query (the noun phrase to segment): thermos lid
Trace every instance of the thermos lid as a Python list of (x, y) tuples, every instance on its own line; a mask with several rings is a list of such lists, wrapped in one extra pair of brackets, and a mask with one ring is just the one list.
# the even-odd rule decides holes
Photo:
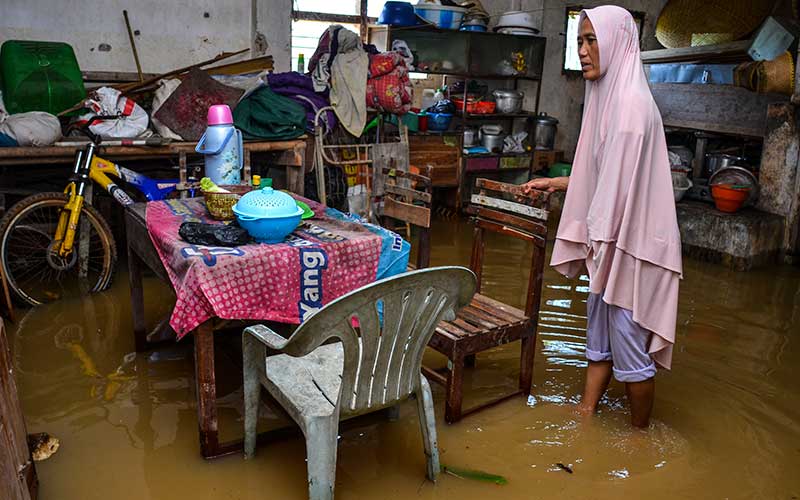
[(233, 124), (233, 119), (231, 110), (229, 106), (224, 104), (220, 104), (218, 105), (213, 105), (209, 108), (207, 118), (208, 125), (228, 125)]
[(555, 125), (559, 123), (557, 119), (549, 115), (545, 112), (540, 112), (532, 119), (536, 122), (548, 125)]

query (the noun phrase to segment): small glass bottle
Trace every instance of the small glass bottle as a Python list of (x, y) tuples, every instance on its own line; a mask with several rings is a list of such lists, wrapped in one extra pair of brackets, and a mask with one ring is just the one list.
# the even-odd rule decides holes
[(305, 73), (305, 67), (304, 54), (300, 53), (298, 57), (297, 66), (297, 72), (303, 74)]

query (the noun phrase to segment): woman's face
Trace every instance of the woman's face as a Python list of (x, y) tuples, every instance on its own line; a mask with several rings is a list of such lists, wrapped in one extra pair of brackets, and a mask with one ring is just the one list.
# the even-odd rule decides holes
[(593, 26), (588, 17), (585, 17), (581, 24), (577, 42), (579, 55), (584, 79), (591, 81), (598, 80), (601, 75), (599, 45), (594, 30)]

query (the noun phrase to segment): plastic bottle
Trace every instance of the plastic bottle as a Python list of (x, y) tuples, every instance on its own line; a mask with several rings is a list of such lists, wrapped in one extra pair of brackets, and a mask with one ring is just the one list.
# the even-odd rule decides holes
[(305, 73), (305, 67), (304, 54), (300, 53), (298, 57), (297, 68), (297, 72), (303, 74)]
[(261, 186), (261, 177), (258, 175), (253, 175), (252, 178), (252, 187), (255, 189), (259, 189)]

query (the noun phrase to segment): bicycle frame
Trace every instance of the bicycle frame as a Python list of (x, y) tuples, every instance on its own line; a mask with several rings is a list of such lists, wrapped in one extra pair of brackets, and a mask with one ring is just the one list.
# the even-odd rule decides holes
[(89, 143), (83, 151), (77, 151), (70, 181), (64, 191), (69, 196), (69, 200), (61, 212), (56, 230), (55, 241), (61, 241), (58, 254), (63, 257), (68, 255), (72, 252), (81, 211), (85, 200), (86, 189), (90, 182), (94, 182), (102, 187), (119, 203), (124, 207), (128, 207), (134, 203), (130, 196), (113, 181), (111, 177), (122, 179), (140, 190), (150, 202), (163, 199), (178, 188), (179, 180), (157, 181), (95, 155), (96, 145)]

